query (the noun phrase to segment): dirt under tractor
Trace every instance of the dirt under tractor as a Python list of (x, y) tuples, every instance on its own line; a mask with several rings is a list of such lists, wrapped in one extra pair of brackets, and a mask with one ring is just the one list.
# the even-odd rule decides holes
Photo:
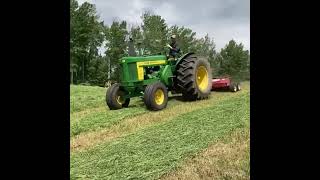
[(211, 69), (207, 60), (197, 57), (195, 53), (190, 52), (176, 58), (170, 58), (166, 55), (138, 56), (134, 56), (124, 57), (120, 59), (120, 70), (121, 68), (120, 82), (114, 84), (108, 88), (106, 95), (106, 102), (110, 110), (120, 109), (124, 107), (128, 107), (131, 97), (142, 97), (145, 105), (150, 110), (161, 110), (167, 106), (168, 98), (168, 92), (170, 91), (175, 94), (181, 93), (184, 100), (189, 101), (199, 100), (208, 98), (212, 88)]

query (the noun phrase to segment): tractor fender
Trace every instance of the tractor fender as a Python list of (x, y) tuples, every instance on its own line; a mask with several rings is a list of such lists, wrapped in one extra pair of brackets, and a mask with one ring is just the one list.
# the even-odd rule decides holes
[(178, 59), (176, 63), (176, 68), (178, 66), (182, 59), (183, 59), (190, 55), (191, 55), (196, 53), (190, 52), (188, 53), (187, 53), (182, 56)]

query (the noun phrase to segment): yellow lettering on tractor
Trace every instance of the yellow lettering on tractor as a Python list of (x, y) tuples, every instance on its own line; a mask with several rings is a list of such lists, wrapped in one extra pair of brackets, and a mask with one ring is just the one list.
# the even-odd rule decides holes
[(161, 65), (166, 63), (166, 60), (159, 60), (155, 61), (147, 61), (139, 62), (135, 63), (137, 64), (138, 80), (144, 80), (144, 68), (142, 67), (146, 66), (157, 65)]

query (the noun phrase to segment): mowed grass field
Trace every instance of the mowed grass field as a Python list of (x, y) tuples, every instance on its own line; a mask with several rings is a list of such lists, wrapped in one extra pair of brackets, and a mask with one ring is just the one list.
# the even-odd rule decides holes
[(71, 148), (70, 167), (70, 173), (71, 179), (250, 179), (250, 163), (249, 148), (250, 136), (249, 132), (250, 126), (250, 82), (243, 82), (241, 91), (235, 93), (229, 92), (212, 92), (208, 100), (189, 102), (182, 102), (179, 97), (170, 95), (167, 108), (157, 112), (146, 110), (141, 98), (132, 98), (129, 107), (111, 112), (105, 105), (106, 88), (85, 86), (71, 86), (70, 133)]

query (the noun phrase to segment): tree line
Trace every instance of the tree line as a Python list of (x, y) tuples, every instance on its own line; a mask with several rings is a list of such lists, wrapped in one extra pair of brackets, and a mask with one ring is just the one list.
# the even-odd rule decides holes
[[(136, 50), (140, 50), (145, 55), (154, 55), (163, 52), (165, 45), (169, 43), (171, 34), (175, 34), (182, 54), (189, 52), (195, 52), (197, 55), (208, 59), (213, 70), (213, 76), (229, 75), (240, 80), (250, 79), (250, 55), (248, 50), (244, 50), (243, 44), (230, 40), (220, 52), (216, 52), (216, 47), (213, 39), (207, 34), (202, 38), (196, 38), (196, 33), (189, 28), (183, 26), (181, 27), (174, 25), (169, 27), (161, 16), (150, 12), (145, 12), (141, 15), (142, 25), (130, 26), (124, 21), (114, 20), (111, 25), (105, 25), (103, 21), (99, 20), (96, 10), (95, 5), (85, 2), (80, 6), (76, 0), (71, 0), (70, 9), (70, 80), (72, 84), (86, 83), (92, 85), (104, 86), (108, 80), (119, 81), (119, 74), (120, 72), (118, 60), (122, 57), (128, 56), (128, 45), (129, 37), (133, 38), (133, 44)], [(101, 46), (104, 46), (105, 52), (101, 54), (98, 53)]]

